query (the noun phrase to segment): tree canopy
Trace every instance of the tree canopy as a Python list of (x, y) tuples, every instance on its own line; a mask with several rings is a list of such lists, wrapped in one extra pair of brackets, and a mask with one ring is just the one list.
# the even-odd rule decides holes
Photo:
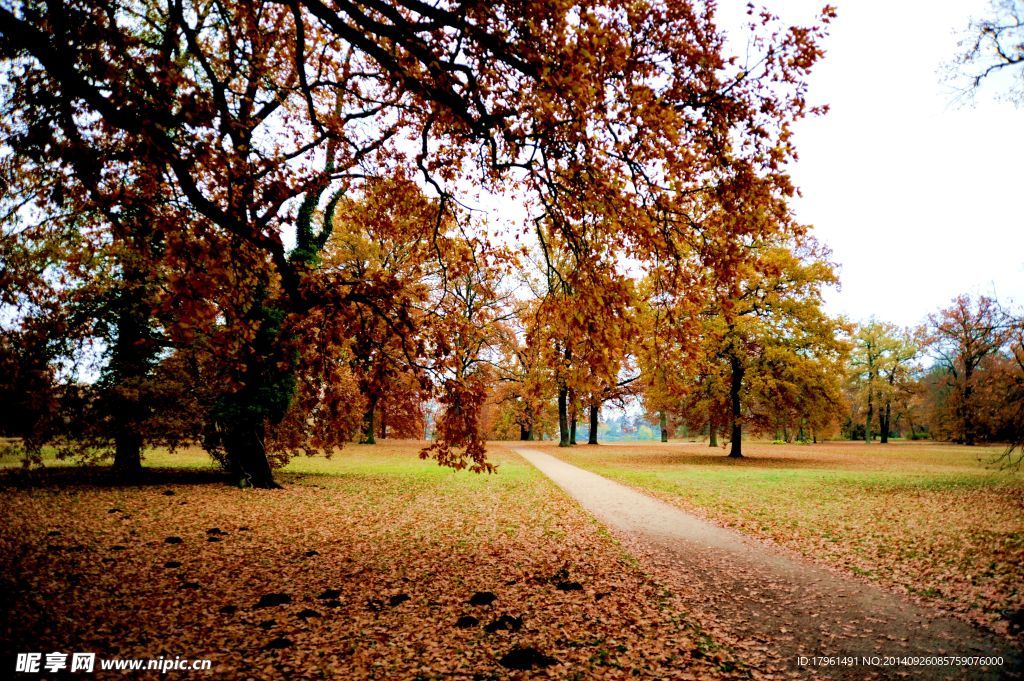
[[(23, 249), (3, 282), (41, 300), (59, 277), (98, 281), (99, 273), (80, 267), (102, 246), (115, 316), (80, 307), (78, 337), (100, 340), (106, 397), (88, 388), (87, 410), (118, 416), (108, 427), (128, 471), (145, 443), (159, 442), (175, 427), (148, 421), (162, 398), (219, 459), (246, 484), (273, 486), (271, 466), (298, 452), (329, 451), (361, 431), (372, 440), (380, 399), (400, 388), (399, 404), (436, 399), (441, 414), (429, 452), (446, 464), (487, 470), (479, 420), (504, 338), (520, 333), (561, 359), (545, 361), (565, 390), (562, 424), (618, 385), (630, 330), (632, 286), (623, 258), (658, 276), (691, 310), (714, 298), (713, 287), (691, 284), (746, 268), (748, 240), (796, 232), (785, 204), (795, 190), (786, 172), (794, 121), (819, 110), (805, 101), (806, 80), (832, 9), (826, 7), (815, 27), (787, 27), (766, 11), (749, 10), (748, 49), (735, 55), (709, 4), (685, 2), (522, 3), (291, 0), (287, 2), (134, 1), (25, 2), (0, 7), (0, 52), (6, 75), (2, 94), (5, 181), (16, 189), (4, 198), (4, 249)], [(526, 210), (517, 236), (534, 242), (550, 285), (535, 310), (544, 321), (532, 331), (508, 329), (510, 284), (503, 280), (521, 254), (490, 232), (467, 202), (476, 189), (515, 198)], [(42, 279), (32, 274), (65, 234), (76, 236)], [(51, 315), (41, 325), (49, 336), (68, 338)], [(32, 317), (21, 304), (15, 327)], [(105, 333), (86, 319), (110, 321)]]

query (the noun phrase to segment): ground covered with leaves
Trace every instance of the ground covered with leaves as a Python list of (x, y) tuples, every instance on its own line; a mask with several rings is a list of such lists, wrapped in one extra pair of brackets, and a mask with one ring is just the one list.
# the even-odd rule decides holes
[(814, 561), (830, 565), (950, 611), (1011, 637), (1021, 638), (1024, 615), (1024, 475), (992, 463), (1003, 449), (905, 442), (882, 445), (844, 442), (809, 445), (745, 444), (747, 458), (732, 461), (723, 451), (694, 443), (583, 446), (567, 449), (542, 447), (576, 465), (649, 492), (684, 509), (765, 540), (793, 549)]
[(454, 472), (416, 459), (417, 443), (350, 447), (333, 458), (300, 460), (281, 476), (283, 491), (238, 490), (207, 471), (200, 453), (151, 456), (149, 464), (175, 463), (179, 469), (162, 471), (142, 486), (103, 485), (103, 475), (62, 467), (27, 475), (8, 469), (0, 478), (0, 599), (4, 666), (16, 652), (96, 652), (99, 658), (210, 658), (216, 678), (374, 678), (635, 677), (677, 678), (744, 675), (729, 655), (686, 619), (680, 602), (647, 576), (598, 525), (536, 471), (509, 452), (492, 451), (500, 473), (488, 477)]

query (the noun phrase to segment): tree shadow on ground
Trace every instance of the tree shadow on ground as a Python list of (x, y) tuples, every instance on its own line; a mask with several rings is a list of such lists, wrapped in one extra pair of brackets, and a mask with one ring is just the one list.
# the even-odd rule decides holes
[(0, 471), (0, 489), (53, 488), (57, 489), (80, 488), (124, 488), (157, 486), (230, 484), (231, 480), (227, 473), (218, 469), (146, 468), (139, 474), (125, 479), (111, 468), (103, 466), (60, 466), (45, 468), (13, 468)]

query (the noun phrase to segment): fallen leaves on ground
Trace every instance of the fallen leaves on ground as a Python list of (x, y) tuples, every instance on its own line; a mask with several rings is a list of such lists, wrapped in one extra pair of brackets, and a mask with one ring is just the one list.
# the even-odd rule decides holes
[(0, 502), (0, 569), (4, 654), (35, 651), (96, 652), (100, 657), (211, 658), (216, 678), (435, 678), (451, 675), (482, 678), (528, 677), (679, 678), (729, 676), (736, 662), (687, 624), (679, 602), (641, 572), (595, 522), (531, 468), (498, 453), (499, 475), (487, 477), (441, 470), (415, 458), (416, 445), (349, 449), (317, 468), (338, 474), (284, 474), (285, 491), (237, 490), (195, 474), (183, 483), (126, 487), (97, 486), (86, 481), (48, 484), (44, 473), (33, 486), (15, 485), (18, 475), (6, 476)]

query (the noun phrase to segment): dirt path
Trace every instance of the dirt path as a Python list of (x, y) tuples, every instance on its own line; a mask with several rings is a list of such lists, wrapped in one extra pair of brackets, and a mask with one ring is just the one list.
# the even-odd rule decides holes
[[(605, 525), (660, 581), (692, 603), (691, 619), (696, 619), (714, 638), (733, 647), (756, 671), (804, 677), (864, 678), (1020, 678), (1023, 655), (1007, 641), (932, 609), (916, 605), (894, 594), (809, 563), (733, 531), (712, 524), (658, 500), (536, 450), (515, 447), (516, 451), (564, 490)], [(1003, 656), (1003, 666), (982, 666), (901, 664), (900, 657)], [(857, 658), (857, 666), (812, 666), (812, 658)], [(799, 658), (809, 658), (801, 667)]]

